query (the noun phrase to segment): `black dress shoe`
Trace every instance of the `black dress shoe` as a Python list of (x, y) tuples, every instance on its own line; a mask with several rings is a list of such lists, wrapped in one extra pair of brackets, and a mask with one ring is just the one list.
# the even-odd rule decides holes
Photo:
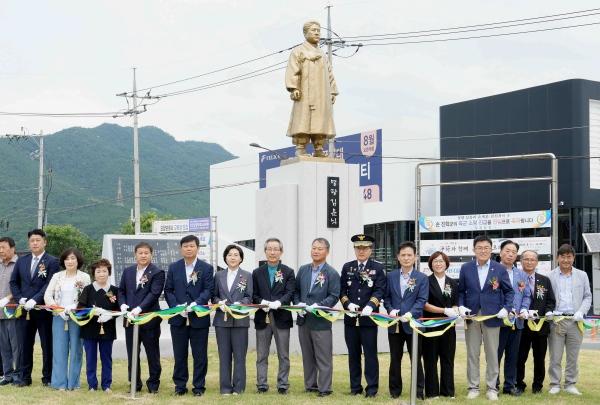
[(268, 392), (268, 389), (266, 388), (261, 388), (263, 387), (257, 389), (257, 393), (262, 394)]
[(12, 383), (12, 381), (10, 380), (4, 379), (6, 378), (1, 378), (0, 381), (0, 386), (8, 385)]
[(538, 394), (542, 392), (542, 388), (534, 388), (536, 389), (532, 389), (532, 393), (534, 394)]
[(42, 384), (42, 386), (46, 387), (50, 386), (50, 382), (43, 381)]
[(288, 390), (284, 388), (278, 388), (278, 393), (282, 395), (286, 395), (288, 394)]
[(193, 395), (196, 397), (201, 397), (204, 393), (201, 391), (197, 391), (196, 393), (195, 391)]
[(318, 393), (318, 397), (324, 397), (328, 396), (332, 394), (332, 391), (323, 391)]
[(390, 394), (390, 396), (394, 399), (396, 399), (400, 397), (401, 395), (401, 393), (396, 393), (398, 394)]
[(183, 396), (187, 394), (187, 390), (175, 390), (174, 394), (177, 396)]
[(158, 392), (158, 389), (150, 389), (148, 390), (150, 394), (156, 394), (154, 395), (158, 394), (159, 390)]
[(503, 394), (505, 394), (513, 396), (520, 396), (522, 393), (522, 391), (515, 387), (516, 388), (514, 388), (507, 390), (503, 390)]
[(13, 384), (17, 387), (21, 388), (30, 386), (33, 384), (30, 382), (20, 382), (15, 384)]
[(304, 391), (311, 393), (315, 393), (318, 392), (318, 389), (316, 388), (309, 388)]
[(378, 392), (368, 392), (366, 393), (365, 394), (365, 398), (372, 398), (376, 397), (377, 393)]
[(354, 396), (358, 395), (361, 395), (363, 391), (361, 390), (359, 391), (352, 391), (351, 390), (350, 395)]
[(420, 400), (425, 400), (425, 397), (423, 393), (417, 393), (416, 398)]

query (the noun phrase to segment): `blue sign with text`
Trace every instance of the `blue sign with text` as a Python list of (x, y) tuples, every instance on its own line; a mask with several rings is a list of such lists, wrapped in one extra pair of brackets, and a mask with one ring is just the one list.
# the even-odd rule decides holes
[[(347, 164), (359, 164), (359, 182), (363, 198), (365, 202), (377, 202), (382, 201), (382, 129), (367, 131), (356, 134), (335, 138), (335, 157), (343, 158)], [(266, 187), (266, 170), (280, 166), (281, 160), (291, 158), (295, 156), (295, 146), (280, 149), (270, 152), (263, 152), (259, 153), (259, 170), (260, 188)], [(312, 153), (312, 143), (307, 146), (307, 152)], [(328, 150), (328, 143), (326, 143), (323, 149)]]

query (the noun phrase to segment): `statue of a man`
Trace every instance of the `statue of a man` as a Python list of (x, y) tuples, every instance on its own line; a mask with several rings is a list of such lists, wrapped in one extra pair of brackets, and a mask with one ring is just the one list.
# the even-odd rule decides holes
[(326, 140), (335, 137), (335, 128), (333, 120), (333, 104), (338, 93), (337, 87), (330, 64), (325, 55), (318, 46), (320, 38), (320, 24), (315, 21), (309, 21), (303, 25), (303, 30), (306, 41), (292, 50), (288, 63), (285, 77), (286, 87), (290, 93), (290, 97), (294, 102), (287, 134), (292, 137), (293, 143), (296, 147), (296, 156), (306, 155), (306, 146), (309, 142), (313, 143), (315, 157), (324, 157), (323, 146)]

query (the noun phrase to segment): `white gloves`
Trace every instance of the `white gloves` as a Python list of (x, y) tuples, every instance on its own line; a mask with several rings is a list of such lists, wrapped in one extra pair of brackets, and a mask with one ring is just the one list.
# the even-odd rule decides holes
[(583, 321), (584, 319), (584, 314), (581, 312), (578, 311), (574, 313), (573, 318), (574, 321)]
[(553, 310), (553, 316), (562, 316), (563, 313), (560, 311), (555, 310), (554, 312)]
[[(308, 305), (305, 304), (307, 303), (301, 302), (295, 305), (298, 307), (300, 307), (304, 308)], [(303, 317), (305, 316), (303, 315), (305, 315), (303, 311), (299, 311), (297, 314), (298, 316)]]
[(139, 315), (142, 311), (142, 310), (139, 306), (137, 307), (136, 307), (127, 314), (127, 317), (132, 320)]
[(61, 318), (65, 321), (68, 321), (70, 319), (67, 313), (65, 312), (60, 312), (59, 311), (58, 316)]
[(94, 312), (94, 315), (100, 316), (107, 313), (107, 312), (109, 312), (104, 309), (99, 307), (95, 307), (93, 308)]
[(275, 310), (279, 309), (281, 306), (282, 305), (280, 301), (278, 300), (271, 302), (268, 304), (270, 309)]
[(187, 312), (193, 312), (193, 307), (198, 305), (197, 304), (196, 302), (195, 302), (190, 303), (188, 306), (187, 305), (185, 312), (187, 316)]
[(464, 306), (460, 306), (459, 309), (459, 315), (463, 318), (464, 318), (471, 315), (471, 310), (468, 308)]
[(351, 304), (348, 304), (348, 310), (354, 312), (358, 311), (359, 310), (359, 306), (353, 303), (349, 303)]
[(529, 315), (529, 311), (526, 309), (521, 309), (520, 314), (519, 312), (520, 317), (526, 320), (528, 319)]
[(130, 306), (126, 304), (122, 304), (120, 307), (121, 312), (123, 312), (127, 311), (127, 310), (129, 307)]
[(497, 313), (496, 317), (502, 319), (507, 318), (508, 316), (508, 311), (504, 308), (503, 308)]
[(528, 318), (533, 319), (538, 319), (539, 317), (538, 310), (528, 310)]
[(184, 318), (188, 318), (188, 313), (187, 311), (183, 311), (178, 314)]
[(400, 321), (403, 322), (409, 322), (412, 317), (412, 314), (409, 312), (406, 313), (400, 317)]
[(270, 309), (270, 301), (265, 300), (263, 299), (260, 304), (263, 305), (267, 306), (261, 308), (263, 311), (268, 313)]
[(64, 306), (64, 311), (66, 314), (70, 314), (74, 309), (76, 309), (77, 304), (68, 304)]
[(545, 315), (546, 319), (548, 320), (552, 320), (554, 316), (554, 313), (552, 311), (548, 311)]
[(399, 311), (400, 310), (394, 309), (392, 310), (388, 313), (389, 316), (396, 317), (398, 315)]
[(9, 302), (11, 300), (7, 297), (5, 297), (0, 300), (0, 308), (4, 308)]
[(305, 307), (305, 311), (310, 312), (316, 308), (317, 306), (318, 308), (318, 304), (314, 303)]
[(452, 318), (453, 317), (458, 317), (459, 315), (455, 308), (451, 307), (449, 308), (444, 308), (444, 312), (445, 316)]
[(361, 313), (361, 316), (370, 316), (372, 314), (373, 310), (373, 308), (369, 305), (368, 305), (364, 307)]
[(27, 302), (27, 298), (23, 297), (19, 300), (19, 305), (23, 305)]
[(113, 318), (112, 315), (111, 315), (107, 313), (104, 313), (98, 317), (97, 322), (100, 323), (104, 323), (109, 321)]
[(24, 305), (24, 309), (28, 311), (34, 308), (36, 304), (36, 301), (32, 299), (29, 299)]

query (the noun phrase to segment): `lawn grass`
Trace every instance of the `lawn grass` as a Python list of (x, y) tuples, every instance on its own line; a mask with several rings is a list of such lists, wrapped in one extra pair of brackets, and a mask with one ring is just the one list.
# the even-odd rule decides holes
[[(162, 359), (163, 370), (159, 395), (153, 395), (143, 392), (139, 394), (135, 404), (165, 404), (169, 403), (188, 404), (204, 403), (251, 404), (307, 404), (317, 402), (327, 404), (356, 404), (368, 402), (363, 396), (350, 396), (347, 357), (343, 355), (334, 356), (334, 375), (333, 386), (334, 394), (325, 398), (317, 398), (315, 394), (304, 393), (301, 356), (296, 354), (291, 357), (290, 386), (290, 393), (286, 396), (279, 395), (273, 385), (276, 380), (277, 360), (275, 355), (270, 356), (269, 379), (271, 390), (265, 394), (256, 394), (256, 383), (255, 352), (249, 352), (247, 359), (247, 392), (239, 396), (220, 396), (218, 388), (218, 358), (215, 341), (211, 340), (209, 347), (209, 362), (206, 394), (200, 398), (194, 397), (190, 394), (179, 398), (173, 395), (174, 386), (171, 379), (173, 367), (173, 359)], [(70, 392), (59, 392), (41, 385), (41, 359), (39, 345), (36, 352), (32, 386), (25, 388), (17, 388), (10, 386), (0, 387), (0, 405), (25, 404), (79, 404), (109, 404), (114, 405), (128, 401), (129, 396), (126, 376), (127, 364), (125, 360), (116, 360), (113, 365), (113, 394), (101, 392), (88, 392), (84, 369), (81, 376), (82, 389)], [(580, 374), (578, 387), (584, 394), (579, 398), (562, 392), (554, 397), (548, 394), (548, 376), (545, 382), (544, 393), (535, 395), (529, 391), (519, 398), (504, 395), (500, 397), (500, 403), (540, 404), (544, 403), (561, 404), (600, 404), (600, 381), (597, 377), (600, 366), (600, 352), (593, 350), (582, 350), (580, 357)], [(380, 389), (377, 398), (367, 400), (372, 403), (389, 404), (409, 401), (409, 360), (407, 354), (403, 359), (404, 390), (400, 400), (392, 400), (388, 393), (388, 377), (389, 355), (382, 353), (380, 357)], [(454, 404), (466, 402), (466, 353), (464, 342), (458, 342), (455, 372), (456, 390), (456, 400), (425, 400), (424, 404)], [(484, 395), (475, 400), (468, 401), (469, 404), (489, 404)], [(142, 381), (147, 378), (147, 364), (142, 360)], [(530, 385), (532, 364), (527, 365), (527, 381)], [(482, 364), (481, 376), (485, 375), (484, 365)]]

